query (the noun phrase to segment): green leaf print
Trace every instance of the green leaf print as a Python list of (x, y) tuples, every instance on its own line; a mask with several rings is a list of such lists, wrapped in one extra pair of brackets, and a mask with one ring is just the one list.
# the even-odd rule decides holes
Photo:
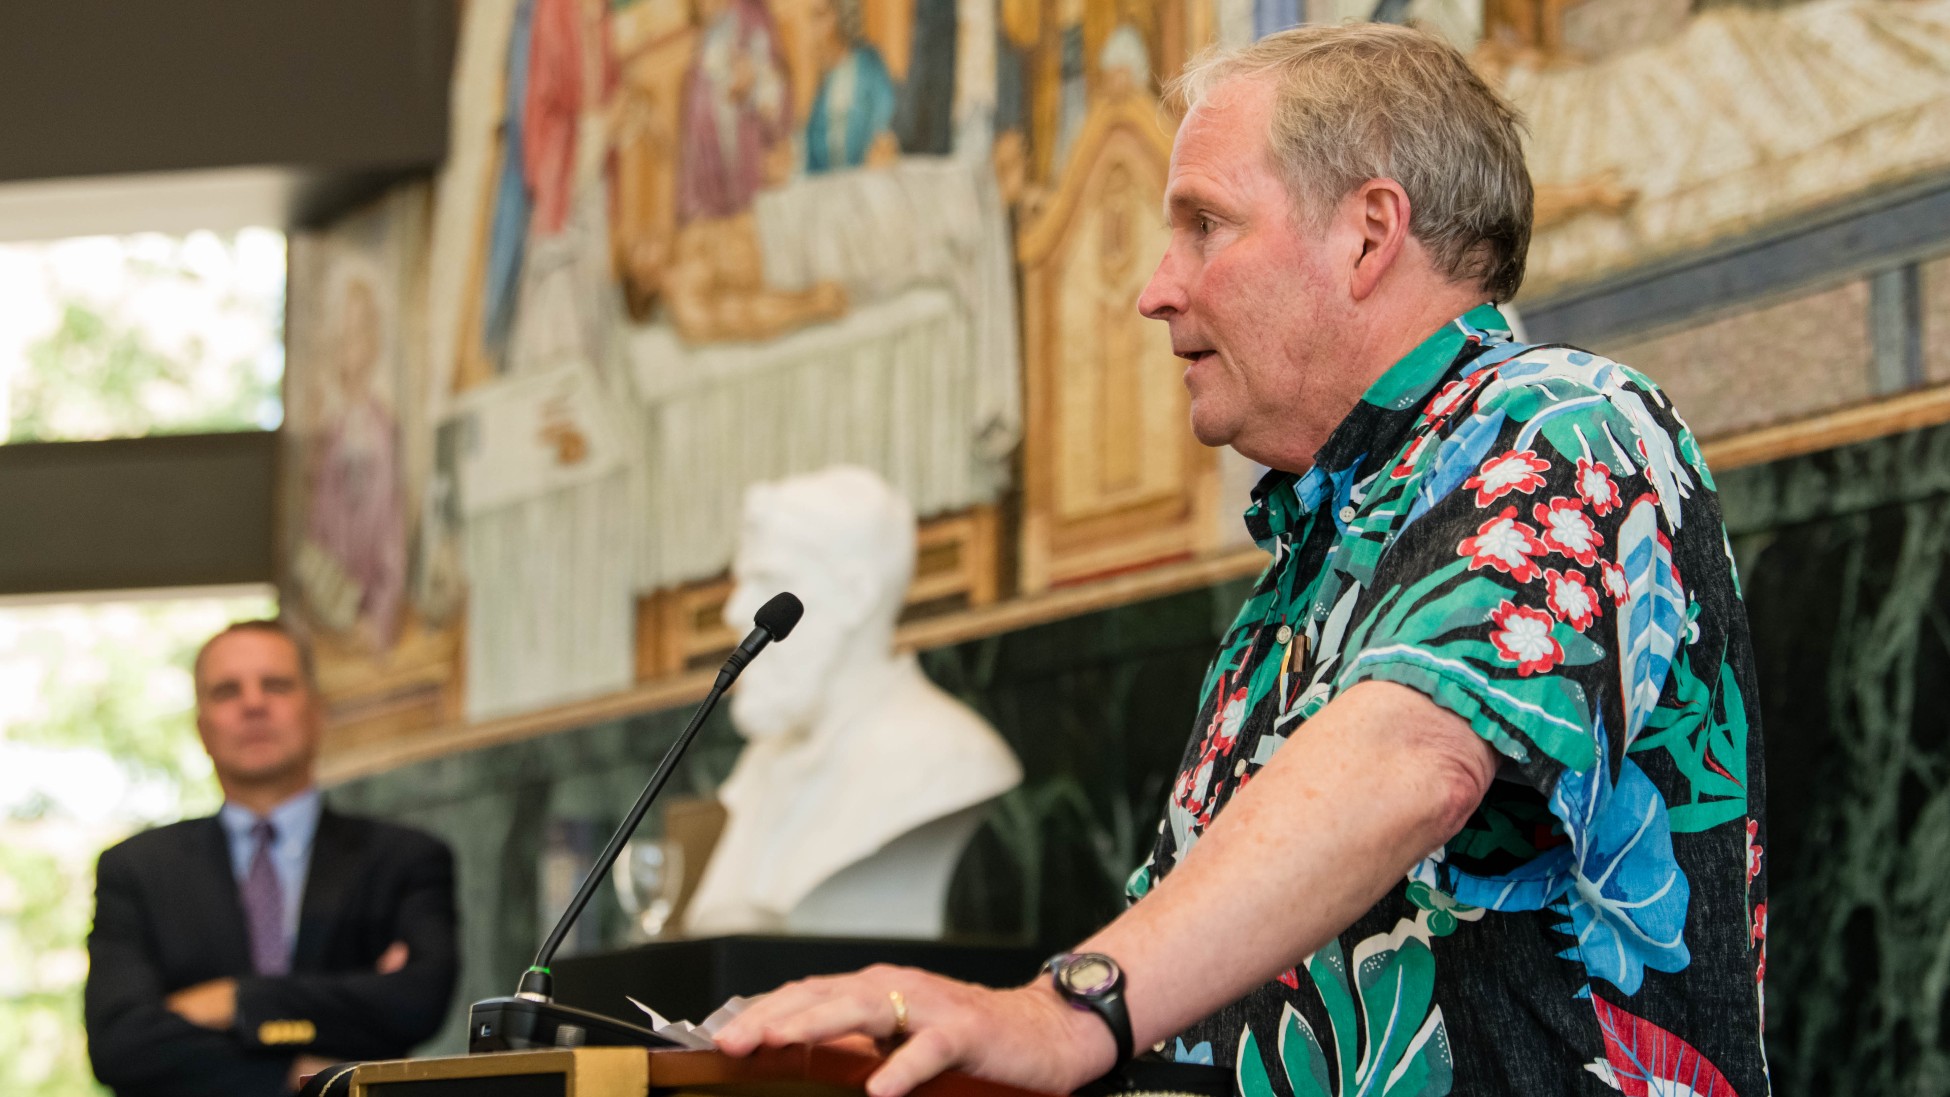
[(1667, 813), (1672, 831), (1694, 834), (1747, 816), (1747, 760), (1748, 726), (1744, 701), (1731, 664), (1721, 664), (1717, 691), (1711, 692), (1693, 670), (1686, 655), (1676, 665), (1674, 705), (1656, 710), (1647, 723), (1647, 732), (1631, 745), (1633, 753), (1664, 748), (1690, 787), (1690, 800), (1672, 802)]
[(1253, 1033), (1247, 1030), (1240, 1044), (1235, 1074), (1242, 1097), (1277, 1097)]
[(1539, 852), (1531, 837), (1541, 828), (1550, 828), (1555, 820), (1541, 804), (1521, 801), (1490, 802), (1486, 801), (1466, 826), (1448, 841), (1446, 848), (1456, 856), (1479, 860), (1501, 853), (1527, 861)]
[[(1281, 1017), (1278, 1060), (1296, 1097), (1440, 1097), (1450, 1091), (1454, 1065), (1440, 1008), (1432, 1006), (1435, 966), (1433, 955), (1412, 922), (1404, 922), (1394, 934), (1371, 937), (1355, 948), (1352, 974), (1337, 940), (1307, 959), (1307, 970), (1329, 1019), (1333, 1046), (1332, 1066), (1321, 1040), (1301, 1014), (1288, 1005)], [(1253, 1097), (1270, 1091), (1270, 1078), (1252, 1032), (1242, 1039), (1237, 1075), (1242, 1092)]]
[(1332, 1097), (1334, 1092), (1327, 1072), (1326, 1057), (1315, 1035), (1302, 1017), (1289, 1005), (1283, 1010), (1279, 1048), (1282, 1065), (1287, 1075), (1295, 1097)]
[(1551, 630), (1551, 637), (1557, 641), (1563, 654), (1562, 666), (1584, 666), (1599, 662), (1605, 657), (1605, 650), (1567, 623), (1560, 621)]

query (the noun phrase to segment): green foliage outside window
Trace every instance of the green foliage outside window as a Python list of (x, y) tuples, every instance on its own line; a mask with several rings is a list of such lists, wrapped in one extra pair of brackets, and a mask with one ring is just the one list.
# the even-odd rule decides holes
[(281, 419), (278, 387), (282, 368), (284, 242), (269, 230), (246, 230), (225, 236), (205, 232), (179, 238), (150, 235), (0, 247), (0, 273), (11, 275), (8, 285), (26, 287), (7, 309), (12, 339), (0, 338), (0, 410), (4, 410), (4, 441), (75, 441), (151, 435), (267, 429)]
[(86, 973), (85, 937), (92, 917), (94, 860), (102, 848), (148, 825), (215, 810), (219, 795), (194, 730), (190, 665), (198, 645), (228, 621), (274, 613), (269, 597), (0, 609), (0, 796), (0, 1049), (0, 1092), (12, 1097), (94, 1097), (105, 1092), (92, 1081), (81, 1021), (81, 985)]
[[(103, 848), (145, 826), (215, 810), (219, 794), (194, 730), (190, 664), (200, 643), (232, 619), (270, 616), (275, 607), (268, 595), (109, 604), (0, 608), (0, 1093), (10, 1097), (101, 1097), (87, 1060), (81, 1006), (96, 857)], [(5, 322), (0, 325), (0, 442), (73, 441), (170, 433), (263, 429), (276, 425), (282, 356), (283, 239), (274, 232), (248, 230), (227, 236), (204, 233), (0, 246)]]

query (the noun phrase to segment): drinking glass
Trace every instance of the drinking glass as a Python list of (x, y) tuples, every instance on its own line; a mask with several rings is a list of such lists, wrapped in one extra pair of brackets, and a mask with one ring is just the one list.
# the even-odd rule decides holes
[(683, 863), (681, 847), (668, 839), (636, 838), (625, 844), (615, 866), (614, 877), (620, 904), (631, 920), (630, 939), (639, 942), (648, 941), (661, 936), (681, 894), (683, 883)]

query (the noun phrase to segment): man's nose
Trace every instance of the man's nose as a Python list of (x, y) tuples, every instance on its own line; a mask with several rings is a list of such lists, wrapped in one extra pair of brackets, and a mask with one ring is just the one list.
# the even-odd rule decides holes
[(1139, 312), (1148, 319), (1167, 320), (1185, 311), (1186, 298), (1183, 282), (1179, 276), (1171, 253), (1167, 250), (1140, 295), (1137, 304)]

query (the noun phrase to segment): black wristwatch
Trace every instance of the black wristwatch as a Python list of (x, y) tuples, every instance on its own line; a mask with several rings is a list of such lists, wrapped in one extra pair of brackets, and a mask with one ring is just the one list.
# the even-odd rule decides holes
[(1117, 1063), (1121, 1065), (1131, 1059), (1133, 1051), (1133, 1032), (1124, 995), (1125, 977), (1120, 967), (1110, 957), (1096, 953), (1060, 953), (1045, 962), (1042, 969), (1049, 974), (1054, 988), (1072, 1007), (1093, 1012), (1109, 1027), (1117, 1047)]

